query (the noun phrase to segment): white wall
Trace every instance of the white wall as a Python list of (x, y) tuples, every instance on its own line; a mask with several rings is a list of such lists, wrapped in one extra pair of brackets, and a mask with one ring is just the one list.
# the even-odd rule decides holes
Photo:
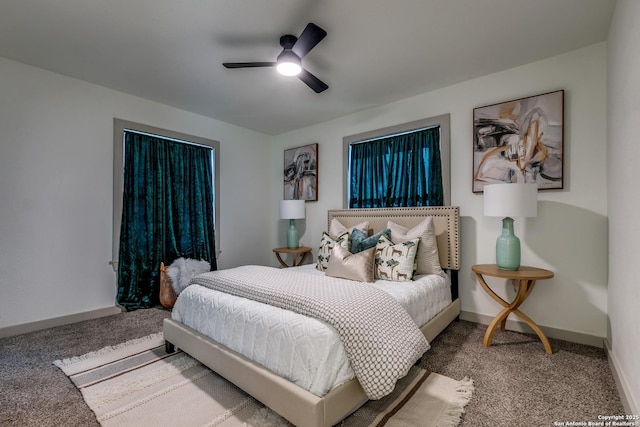
[(271, 137), (200, 116), (8, 60), (0, 57), (0, 207), (0, 328), (115, 306), (115, 274), (108, 262), (111, 258), (112, 226), (113, 121), (114, 117), (221, 141), (221, 254), (218, 262), (221, 267), (235, 266), (250, 260), (267, 264), (271, 260), (270, 232), (255, 217), (271, 199), (264, 178), (272, 166), (262, 160), (268, 156)]
[(639, 414), (640, 408), (640, 327), (640, 289), (637, 272), (640, 249), (640, 191), (638, 185), (638, 160), (640, 156), (640, 146), (638, 136), (638, 126), (640, 118), (640, 53), (637, 48), (640, 37), (640, 3), (636, 0), (618, 0), (611, 26), (608, 41), (608, 166), (607, 183), (609, 218), (609, 295), (608, 308), (610, 327), (609, 343), (614, 363), (620, 372), (631, 413)]
[[(344, 136), (447, 113), (451, 113), (452, 204), (461, 206), (462, 226), (462, 268), (459, 275), (462, 311), (494, 317), (499, 308), (477, 283), (470, 269), (473, 264), (494, 262), (495, 240), (502, 228), (499, 218), (484, 218), (482, 210), (482, 195), (472, 193), (472, 109), (476, 107), (561, 89), (565, 89), (565, 189), (539, 192), (539, 217), (516, 221), (516, 232), (523, 241), (522, 264), (542, 267), (555, 271), (555, 278), (538, 283), (532, 294), (521, 308), (540, 325), (602, 338), (606, 333), (607, 294), (606, 119), (606, 47), (603, 43), (538, 62), (473, 80), (321, 124), (278, 136), (279, 149), (272, 153), (274, 163), (280, 166), (283, 149), (315, 142), (319, 142), (319, 201), (307, 203), (306, 231), (302, 237), (303, 244), (316, 248), (326, 224), (326, 210), (342, 207), (343, 199), (342, 140)], [(284, 229), (281, 223), (272, 237), (273, 244), (283, 244)], [(514, 294), (504, 281), (495, 281), (496, 287), (504, 294)], [(275, 168), (272, 179), (281, 183), (281, 171)], [(275, 188), (273, 199), (281, 198), (281, 188)], [(277, 218), (275, 204), (273, 214)]]

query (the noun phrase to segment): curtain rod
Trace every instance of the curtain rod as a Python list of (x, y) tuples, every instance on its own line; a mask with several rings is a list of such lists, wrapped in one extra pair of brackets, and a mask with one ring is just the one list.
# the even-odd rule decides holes
[(392, 134), (378, 136), (362, 140), (356, 141), (349, 143), (350, 146), (353, 145), (370, 142), (383, 139), (395, 137), (407, 134), (419, 132), (434, 128), (440, 128), (439, 124), (434, 125), (415, 129), (408, 130)]
[(192, 145), (213, 150), (213, 147), (203, 144), (197, 143), (192, 141), (188, 141), (156, 134), (125, 128), (123, 131), (137, 134), (149, 136), (157, 138), (185, 144)]

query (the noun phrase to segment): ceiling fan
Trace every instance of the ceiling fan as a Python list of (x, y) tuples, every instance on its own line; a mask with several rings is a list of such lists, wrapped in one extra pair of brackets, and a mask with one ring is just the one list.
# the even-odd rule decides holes
[(322, 40), (327, 35), (326, 31), (313, 23), (309, 23), (305, 28), (299, 38), (293, 35), (284, 35), (280, 37), (280, 44), (283, 49), (277, 58), (275, 62), (253, 62), (223, 63), (223, 66), (230, 69), (239, 68), (275, 67), (282, 74), (290, 76), (296, 76), (317, 93), (323, 92), (329, 86), (301, 66), (301, 59)]

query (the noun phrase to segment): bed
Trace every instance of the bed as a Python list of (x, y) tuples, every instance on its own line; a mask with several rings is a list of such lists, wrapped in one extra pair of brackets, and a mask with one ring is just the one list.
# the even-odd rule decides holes
[[(219, 316), (218, 310), (212, 311), (218, 302), (210, 304), (188, 305), (187, 300), (202, 301), (219, 291), (201, 289), (202, 281), (196, 281), (181, 294), (176, 303), (178, 310), (171, 318), (164, 321), (163, 330), (168, 352), (176, 346), (200, 361), (297, 426), (316, 427), (334, 425), (368, 400), (369, 390), (365, 391), (360, 381), (354, 377), (350, 366), (334, 368), (343, 362), (323, 359), (322, 363), (336, 369), (328, 376), (318, 375), (319, 380), (311, 379), (310, 384), (302, 384), (301, 380), (279, 372), (277, 368), (265, 368), (261, 359), (240, 349), (233, 343), (221, 344), (216, 338), (216, 327), (202, 327), (191, 319)], [(457, 287), (457, 272), (459, 268), (460, 236), (459, 207), (427, 207), (421, 208), (367, 209), (333, 210), (328, 211), (328, 230), (335, 221), (348, 229), (364, 222), (368, 223), (369, 234), (374, 234), (386, 228), (389, 220), (410, 230), (430, 217), (433, 223), (439, 264), (446, 273), (446, 279), (448, 300), (437, 308), (437, 313), (430, 313), (426, 319), (416, 320), (417, 313), (411, 315), (423, 336), (429, 341), (436, 337), (448, 324), (459, 316), (460, 310)], [(326, 280), (321, 272), (308, 265), (291, 269), (277, 270), (296, 278), (308, 275), (315, 280)], [(278, 308), (267, 307), (287, 319), (294, 314)], [(304, 347), (315, 341), (323, 342), (320, 336), (311, 340), (305, 335)], [(340, 351), (339, 344), (336, 351), (331, 346), (327, 354), (334, 355)], [(210, 298), (234, 299), (223, 293)], [(245, 302), (241, 305), (261, 304), (261, 302)], [(270, 323), (266, 320), (260, 318), (257, 323)], [(317, 328), (332, 328), (323, 324)], [(312, 347), (310, 353), (320, 353)], [(376, 281), (381, 287), (385, 281)], [(226, 311), (235, 313), (235, 307)], [(295, 325), (296, 321), (284, 321)], [(231, 328), (223, 326), (217, 330)], [(323, 367), (316, 370), (322, 373)], [(216, 321), (210, 324), (219, 325)]]

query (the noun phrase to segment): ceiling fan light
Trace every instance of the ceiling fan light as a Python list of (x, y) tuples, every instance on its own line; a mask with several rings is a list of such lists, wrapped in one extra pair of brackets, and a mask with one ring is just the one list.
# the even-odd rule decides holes
[(276, 68), (278, 72), (286, 76), (293, 76), (297, 75), (302, 71), (300, 58), (289, 50), (285, 50), (278, 56)]
[(276, 68), (278, 72), (286, 76), (293, 76), (298, 75), (301, 71), (302, 70), (300, 65), (296, 63), (292, 62), (283, 62), (278, 64)]

